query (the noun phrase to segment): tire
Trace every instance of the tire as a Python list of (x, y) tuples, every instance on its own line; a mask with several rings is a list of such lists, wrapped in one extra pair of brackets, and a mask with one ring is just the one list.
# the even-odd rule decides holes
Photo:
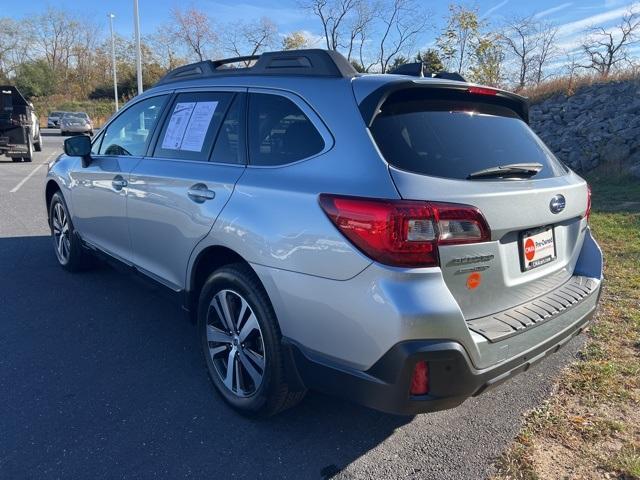
[(69, 215), (66, 203), (61, 192), (57, 191), (52, 197), (49, 207), (49, 221), (55, 254), (58, 261), (61, 266), (68, 271), (73, 272), (84, 270), (91, 265), (90, 255), (83, 247), (80, 239), (76, 233)]
[(12, 158), (12, 162), (17, 163), (17, 162), (21, 162), (22, 161), (22, 157), (10, 157)]
[(37, 143), (36, 141), (34, 144), (34, 148), (36, 152), (41, 152), (42, 150), (42, 137), (40, 132), (39, 131)]
[[(227, 403), (242, 414), (263, 417), (270, 416), (296, 405), (304, 396), (306, 391), (291, 391), (286, 381), (286, 361), (281, 342), (281, 335), (275, 314), (265, 291), (255, 274), (248, 265), (239, 263), (226, 266), (212, 273), (204, 284), (200, 296), (198, 312), (198, 333), (209, 376), (216, 389)], [(230, 312), (233, 326), (226, 321), (224, 312)], [(244, 312), (243, 317), (238, 319), (240, 312)], [(223, 302), (227, 305), (226, 311)]]
[(23, 162), (31, 162), (34, 152), (34, 146), (33, 141), (29, 132), (28, 131), (27, 140), (27, 155), (22, 157)]
[(65, 136), (67, 134), (65, 132), (61, 130), (60, 134), (61, 136)]

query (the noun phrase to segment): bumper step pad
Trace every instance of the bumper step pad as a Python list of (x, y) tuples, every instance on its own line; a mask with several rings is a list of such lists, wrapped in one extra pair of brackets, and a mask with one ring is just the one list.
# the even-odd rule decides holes
[(563, 285), (548, 293), (528, 302), (496, 314), (468, 321), (467, 325), (473, 331), (485, 337), (491, 342), (499, 341), (521, 332), (526, 329), (547, 321), (572, 308), (595, 292), (599, 283), (592, 278), (581, 276), (573, 276)]

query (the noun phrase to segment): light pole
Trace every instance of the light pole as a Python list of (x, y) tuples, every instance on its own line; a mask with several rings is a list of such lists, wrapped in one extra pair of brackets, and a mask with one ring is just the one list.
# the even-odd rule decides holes
[(113, 81), (114, 92), (115, 106), (115, 111), (117, 112), (119, 108), (118, 96), (117, 81), (116, 63), (115, 50), (115, 43), (113, 27), (113, 19), (115, 15), (111, 13), (108, 14), (110, 25), (112, 54)]
[(138, 0), (134, 0), (134, 25), (136, 48), (136, 63), (137, 79), (138, 95), (143, 92), (142, 74), (141, 55), (141, 49), (140, 32), (139, 21), (138, 4)]

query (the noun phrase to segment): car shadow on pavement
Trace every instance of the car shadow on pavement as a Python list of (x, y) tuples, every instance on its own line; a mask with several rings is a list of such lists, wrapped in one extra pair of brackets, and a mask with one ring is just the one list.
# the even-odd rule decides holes
[(312, 392), (300, 406), (267, 420), (247, 419), (228, 408), (214, 391), (208, 379), (196, 337), (195, 327), (187, 320), (176, 303), (142, 281), (106, 266), (79, 274), (70, 274), (57, 265), (48, 236), (0, 238), (0, 404), (5, 408), (0, 420), (0, 476), (4, 478), (45, 477), (84, 478), (164, 477), (169, 478), (328, 478), (379, 444), (412, 418), (391, 416)]

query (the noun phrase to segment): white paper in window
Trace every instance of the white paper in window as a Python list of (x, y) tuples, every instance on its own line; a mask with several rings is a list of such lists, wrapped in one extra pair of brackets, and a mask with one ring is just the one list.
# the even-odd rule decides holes
[(218, 103), (217, 101), (209, 101), (207, 102), (197, 102), (190, 119), (180, 147), (181, 150), (201, 152), (205, 138)]
[(165, 149), (179, 150), (181, 146), (188, 123), (196, 104), (195, 102), (186, 102), (182, 103), (177, 103), (169, 122), (165, 134), (162, 144), (162, 148)]

